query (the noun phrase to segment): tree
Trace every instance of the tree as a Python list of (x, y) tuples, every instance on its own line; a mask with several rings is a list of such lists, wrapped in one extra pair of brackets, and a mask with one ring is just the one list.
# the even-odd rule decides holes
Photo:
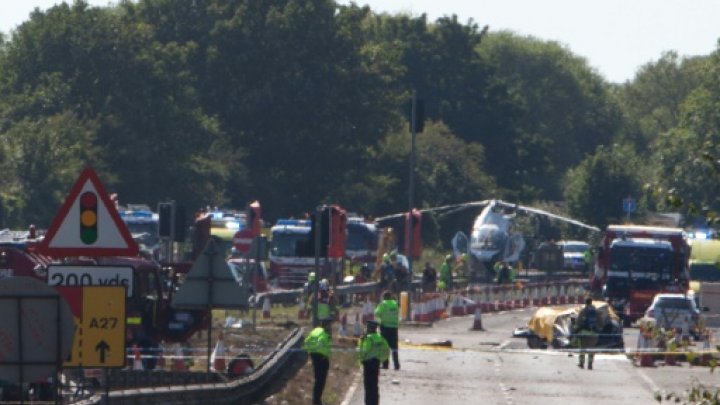
[(599, 147), (595, 154), (588, 157), (576, 167), (568, 171), (564, 181), (564, 196), (568, 209), (572, 216), (603, 229), (610, 223), (618, 223), (623, 217), (622, 200), (630, 196), (639, 199), (643, 191), (642, 187), (643, 171), (636, 154), (630, 146), (614, 145), (610, 147)]
[(658, 61), (649, 63), (640, 68), (633, 81), (619, 88), (617, 94), (623, 110), (627, 118), (627, 126), (623, 131), (620, 139), (633, 143), (638, 151), (650, 154), (659, 135), (677, 126), (680, 121), (681, 107), (686, 98), (702, 83), (705, 66), (708, 62), (708, 57), (681, 58), (674, 52), (666, 52)]
[(508, 135), (491, 144), (486, 142), (489, 160), (488, 169), (499, 179), (501, 186), (521, 192), (527, 197), (538, 197), (544, 199), (558, 199), (561, 194), (561, 180), (566, 170), (576, 165), (601, 145), (609, 145), (619, 128), (622, 121), (620, 111), (610, 96), (608, 85), (588, 65), (585, 59), (572, 55), (570, 51), (554, 42), (541, 41), (531, 37), (521, 37), (509, 32), (500, 32), (488, 35), (477, 49), (485, 61), (492, 66), (496, 76), (506, 85), (515, 105), (520, 106), (520, 111), (514, 115), (511, 129), (506, 129), (503, 133)]

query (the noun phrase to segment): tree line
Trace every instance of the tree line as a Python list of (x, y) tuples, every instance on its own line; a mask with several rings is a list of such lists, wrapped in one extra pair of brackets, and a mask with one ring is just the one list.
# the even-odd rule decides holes
[(12, 32), (0, 35), (0, 203), (0, 227), (47, 226), (82, 167), (93, 166), (109, 190), (119, 193), (121, 201), (151, 204), (173, 198), (189, 207), (214, 206), (244, 207), (249, 200), (260, 199), (266, 219), (301, 215), (321, 203), (336, 203), (363, 215), (379, 215), (407, 210), (410, 143), (406, 108), (413, 89), (425, 102), (426, 129), (417, 136), (416, 204), (419, 208), (492, 198), (521, 202), (564, 201), (565, 213), (600, 227), (623, 218), (621, 199), (631, 196), (638, 200), (640, 210), (678, 210), (710, 216), (718, 209), (717, 179), (720, 115), (719, 53), (683, 59), (671, 51), (642, 67), (631, 82), (610, 84), (582, 58), (559, 43), (498, 31), (450, 15), (430, 22), (426, 16), (380, 14), (365, 6), (336, 4), (333, 0), (195, 0), (187, 3), (168, 0), (123, 1), (111, 7), (92, 7), (80, 0), (37, 11)]

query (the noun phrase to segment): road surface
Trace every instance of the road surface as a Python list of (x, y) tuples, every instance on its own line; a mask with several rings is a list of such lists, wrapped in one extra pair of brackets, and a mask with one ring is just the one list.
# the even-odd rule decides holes
[[(485, 331), (472, 331), (473, 316), (448, 319), (437, 323), (431, 328), (401, 327), (400, 338), (403, 344), (400, 350), (401, 371), (381, 370), (380, 383), (381, 404), (385, 405), (402, 404), (433, 405), (472, 404), (476, 403), (509, 405), (518, 404), (551, 403), (555, 405), (599, 404), (625, 404), (630, 405), (657, 404), (654, 395), (658, 392), (682, 393), (695, 378), (709, 386), (716, 386), (720, 380), (705, 367), (665, 366), (642, 368), (634, 366), (624, 353), (597, 355), (592, 371), (577, 368), (577, 356), (570, 357), (568, 352), (552, 350), (530, 350), (523, 339), (511, 338), (515, 328), (526, 324), (534, 310), (527, 309), (483, 315), (482, 320)], [(342, 405), (364, 405), (362, 376), (358, 374)], [(636, 348), (637, 329), (629, 328), (625, 330), (626, 348)], [(452, 341), (452, 349), (422, 345), (446, 340)]]

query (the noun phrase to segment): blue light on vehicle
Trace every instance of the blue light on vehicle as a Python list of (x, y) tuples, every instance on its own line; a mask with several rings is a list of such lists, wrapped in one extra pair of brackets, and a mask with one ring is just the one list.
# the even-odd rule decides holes
[(310, 221), (308, 220), (292, 219), (279, 219), (276, 225), (285, 226), (310, 226)]
[(239, 230), (240, 228), (240, 223), (236, 221), (227, 221), (225, 225), (226, 227), (227, 228), (233, 230)]

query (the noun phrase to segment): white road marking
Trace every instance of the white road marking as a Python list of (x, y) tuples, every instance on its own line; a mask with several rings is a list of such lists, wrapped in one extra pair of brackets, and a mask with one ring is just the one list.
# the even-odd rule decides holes
[(347, 391), (345, 396), (342, 402), (341, 401), (341, 405), (349, 405), (359, 384), (360, 378), (360, 373), (359, 371), (355, 373), (355, 378), (354, 376), (353, 381), (350, 387)]

